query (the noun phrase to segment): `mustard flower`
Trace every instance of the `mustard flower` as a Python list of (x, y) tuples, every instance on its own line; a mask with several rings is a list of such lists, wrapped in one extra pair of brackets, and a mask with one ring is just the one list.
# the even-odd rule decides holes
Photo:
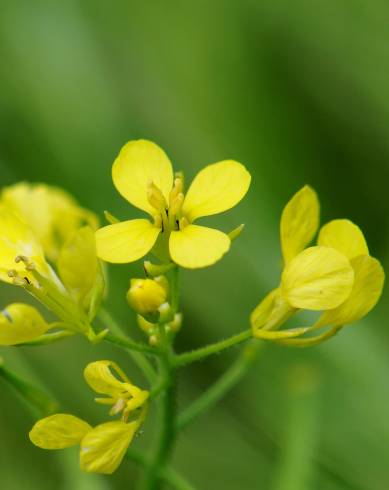
[[(111, 416), (123, 411), (122, 419), (99, 424), (93, 428), (86, 422), (79, 418), (69, 414), (55, 414), (40, 420), (34, 425), (29, 434), (30, 440), (37, 446), (44, 449), (61, 449), (77, 445), (80, 445), (80, 466), (83, 471), (107, 474), (112, 474), (119, 466), (134, 436), (144, 421), (147, 404), (148, 392), (144, 391), (132, 384), (120, 368), (114, 363), (110, 361), (96, 361), (87, 366), (84, 373), (86, 381), (97, 393), (109, 395), (105, 398), (96, 399), (97, 403), (112, 404)], [(128, 417), (133, 415), (133, 419), (128, 422)]]
[[(84, 227), (73, 232), (60, 250), (56, 265), (56, 271), (46, 259), (43, 248), (36, 234), (29, 225), (6, 207), (0, 204), (0, 280), (22, 287), (60, 318), (61, 326), (70, 330), (82, 332), (91, 338), (96, 338), (89, 323), (95, 315), (104, 290), (104, 281), (100, 264), (96, 255), (94, 232), (90, 227)], [(20, 330), (20, 337), (14, 339), (17, 344), (26, 340)], [(32, 331), (25, 322), (26, 330)], [(7, 325), (3, 320), (3, 329)], [(35, 329), (38, 337), (39, 329)]]
[[(311, 330), (330, 325), (337, 328), (360, 319), (368, 313), (376, 304), (381, 294), (384, 281), (384, 272), (378, 260), (370, 257), (365, 239), (361, 230), (349, 220), (333, 220), (321, 228), (316, 246), (307, 247), (317, 233), (319, 226), (319, 202), (315, 191), (306, 185), (293, 196), (284, 209), (282, 214), (280, 228), (281, 247), (283, 255), (284, 263), (280, 286), (271, 292), (257, 307), (250, 316), (254, 337), (270, 339), (286, 339), (299, 336)], [(318, 321), (312, 326), (274, 332), (294, 314), (301, 310), (323, 311)]]
[(98, 230), (96, 235), (98, 256), (105, 261), (115, 263), (126, 263), (135, 261), (143, 257), (152, 250), (156, 254), (185, 268), (198, 268), (208, 266), (216, 262), (229, 250), (231, 241), (228, 235), (218, 230), (194, 224), (195, 219), (220, 213), (234, 207), (244, 196), (249, 188), (251, 177), (243, 165), (233, 160), (226, 160), (207, 166), (196, 175), (185, 196), (182, 177), (174, 177), (171, 163), (164, 151), (152, 142), (144, 140), (129, 141), (121, 150), (112, 167), (112, 176), (115, 187), (122, 196), (133, 205), (151, 215), (152, 221), (145, 219), (136, 219), (112, 224)]

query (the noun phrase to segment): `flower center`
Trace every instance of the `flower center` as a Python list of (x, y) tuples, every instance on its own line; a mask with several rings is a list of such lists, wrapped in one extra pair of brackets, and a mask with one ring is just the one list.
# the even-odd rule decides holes
[(162, 231), (166, 231), (169, 232), (181, 229), (189, 224), (188, 220), (182, 216), (182, 207), (184, 200), (183, 185), (183, 181), (181, 177), (175, 177), (174, 184), (172, 189), (170, 192), (168, 202), (166, 200), (162, 192), (159, 188), (153, 181), (149, 181), (147, 189), (147, 197), (149, 202), (156, 212), (154, 216), (155, 225), (162, 228)]

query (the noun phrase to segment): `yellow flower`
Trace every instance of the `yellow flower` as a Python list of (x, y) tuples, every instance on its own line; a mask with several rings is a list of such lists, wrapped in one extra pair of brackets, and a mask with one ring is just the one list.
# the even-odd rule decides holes
[(89, 323), (95, 315), (104, 287), (104, 281), (100, 265), (96, 255), (94, 231), (88, 227), (82, 228), (73, 234), (62, 248), (57, 265), (57, 274), (46, 260), (43, 249), (36, 235), (26, 223), (4, 206), (0, 206), (0, 280), (23, 287), (51, 311), (58, 316), (64, 328), (85, 333), (91, 340), (96, 338)]
[(220, 213), (233, 207), (243, 198), (249, 188), (251, 177), (243, 165), (233, 160), (227, 160), (210, 165), (199, 172), (184, 197), (182, 180), (179, 176), (174, 180), (172, 165), (163, 150), (148, 140), (129, 141), (121, 150), (112, 167), (113, 182), (120, 194), (133, 205), (151, 215), (153, 221), (138, 219), (112, 224), (96, 231), (98, 256), (109, 263), (126, 263), (135, 261), (141, 258), (154, 248), (154, 252), (159, 253), (161, 249), (166, 249), (171, 259), (177, 264), (187, 268), (196, 268), (208, 266), (219, 260), (229, 249), (231, 240), (228, 235), (217, 230), (193, 224), (196, 219)]
[(15, 345), (33, 340), (47, 332), (50, 327), (49, 325), (35, 308), (27, 304), (15, 303), (7, 306), (0, 314), (0, 345)]
[[(97, 393), (107, 395), (107, 398), (97, 398), (95, 402), (114, 405), (110, 413), (114, 415), (122, 412), (122, 420), (113, 421), (97, 425), (94, 429), (86, 422), (69, 414), (56, 414), (40, 420), (34, 425), (29, 434), (30, 440), (37, 446), (44, 449), (60, 449), (80, 444), (80, 466), (83, 471), (111, 474), (118, 468), (134, 436), (143, 422), (147, 407), (146, 403), (149, 393), (140, 389), (131, 383), (123, 371), (113, 361), (95, 361), (86, 367), (84, 373), (86, 381)], [(133, 420), (126, 422), (130, 414)]]
[(34, 425), (29, 434), (30, 439), (33, 444), (43, 449), (61, 449), (80, 444), (80, 468), (87, 472), (93, 472), (105, 474), (112, 474), (119, 466), (139, 426), (137, 421), (127, 423), (120, 421), (116, 421), (100, 424), (93, 428), (86, 422), (79, 418), (69, 414), (56, 414), (40, 420)]
[[(305, 345), (300, 341), (290, 339), (320, 327), (330, 325), (338, 329), (345, 324), (358, 320), (364, 316), (374, 307), (382, 291), (385, 275), (379, 262), (368, 255), (368, 248), (363, 234), (359, 228), (349, 220), (334, 220), (322, 227), (319, 234), (317, 246), (307, 247), (317, 232), (319, 225), (319, 203), (315, 192), (308, 185), (295, 194), (286, 206), (282, 214), (280, 231), (282, 251), (285, 265), (282, 274), (280, 287), (271, 292), (257, 307), (250, 316), (254, 336), (273, 340), (286, 339), (283, 343)], [(318, 321), (311, 327), (305, 327), (274, 332), (299, 309), (324, 311)]]
[(124, 419), (133, 411), (138, 409), (144, 405), (148, 398), (149, 393), (133, 385), (125, 374), (116, 363), (106, 360), (93, 362), (87, 365), (84, 371), (84, 376), (86, 381), (93, 390), (100, 394), (107, 395), (107, 398), (96, 398), (95, 401), (99, 403), (113, 405), (110, 414), (116, 414), (122, 411)]
[(28, 224), (43, 248), (47, 258), (52, 261), (56, 261), (63, 245), (74, 231), (86, 224), (96, 230), (98, 226), (97, 217), (91, 212), (79, 206), (77, 202), (67, 193), (61, 189), (43, 184), (33, 184), (25, 182), (21, 182), (2, 189), (0, 203), (14, 213), (23, 221)]

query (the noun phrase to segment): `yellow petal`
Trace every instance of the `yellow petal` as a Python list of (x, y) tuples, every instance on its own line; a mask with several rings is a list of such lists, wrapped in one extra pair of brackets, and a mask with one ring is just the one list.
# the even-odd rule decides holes
[(153, 142), (145, 140), (136, 140), (134, 141), (129, 141), (121, 150), (112, 167), (112, 176), (114, 184), (119, 193), (133, 205), (151, 214), (155, 214), (155, 210), (150, 204), (147, 198), (147, 186), (151, 180), (162, 192), (167, 201), (173, 184), (173, 172), (171, 162), (163, 150)]
[(6, 275), (9, 270), (14, 270), (19, 271), (28, 276), (25, 272), (25, 265), (23, 262), (15, 263), (15, 258), (19, 255), (26, 256), (35, 264), (38, 271), (47, 276), (51, 275), (49, 267), (44, 258), (43, 251), (40, 245), (36, 239), (31, 229), (13, 213), (1, 206), (0, 211), (0, 279), (11, 284), (12, 280)]
[(72, 234), (62, 249), (59, 256), (57, 264), (57, 270), (62, 281), (76, 302), (87, 309), (91, 298), (90, 293), (98, 280), (103, 281), (102, 273), (96, 253), (96, 244), (94, 231), (89, 227), (83, 227)]
[(347, 258), (342, 254), (334, 249), (326, 247), (317, 246), (308, 248), (295, 257), (286, 267), (282, 275), (281, 294), (293, 307), (311, 310), (325, 310), (335, 308), (345, 301), (352, 289), (354, 277), (354, 272)]
[(101, 361), (96, 361), (88, 364), (84, 371), (84, 377), (89, 386), (99, 394), (105, 394), (113, 396), (111, 397), (116, 397), (118, 393), (122, 392), (125, 387), (123, 388), (124, 383), (130, 383), (124, 372), (119, 367), (116, 363), (108, 360), (103, 360)]
[(280, 228), (281, 247), (285, 263), (286, 264), (305, 248), (312, 240), (317, 231), (319, 225), (320, 211), (320, 206), (316, 192), (311, 187), (306, 185), (296, 193), (284, 208), (281, 219)]
[(217, 214), (227, 210), (235, 206), (244, 197), (248, 190), (250, 185), (251, 177), (249, 173), (243, 165), (233, 160), (226, 160), (207, 166), (197, 174), (189, 188), (184, 201), (182, 211), (190, 222), (200, 217)]
[(105, 474), (112, 474), (119, 466), (134, 436), (137, 426), (137, 422), (126, 423), (118, 421), (101, 424), (97, 426), (88, 433), (81, 442), (80, 457), (80, 463), (81, 469), (87, 472), (93, 472)]
[(368, 255), (369, 252), (367, 244), (363, 234), (359, 227), (347, 219), (338, 219), (328, 223), (321, 228), (318, 239), (318, 245), (334, 248), (343, 254), (348, 258), (351, 259), (360, 255)]
[(148, 220), (142, 219), (136, 219), (122, 222), (104, 227), (100, 229), (96, 232), (96, 237), (97, 255), (103, 260), (113, 263), (126, 263), (135, 261), (146, 255), (154, 245), (157, 239), (161, 229), (151, 224)]
[(90, 425), (84, 421), (74, 416), (67, 414), (56, 414), (40, 420), (34, 425), (29, 434), (30, 440), (37, 446), (44, 449), (63, 449), (78, 444), (87, 433), (92, 429)]
[(217, 230), (205, 227), (194, 225), (188, 225), (183, 230), (177, 231), (173, 231), (170, 236), (169, 243), (169, 249), (173, 261), (179, 265), (186, 268), (199, 268), (211, 265), (218, 261), (230, 248), (230, 240), (227, 235)]
[(4, 188), (1, 195), (1, 201), (5, 206), (16, 214), (20, 219), (28, 224), (45, 251), (45, 255), (53, 261), (57, 260), (60, 249), (70, 234), (86, 223), (96, 229), (98, 221), (96, 216), (91, 212), (79, 206), (77, 202), (67, 193), (61, 189), (43, 184), (34, 184), (22, 182), (12, 186)]
[(42, 335), (50, 328), (47, 323), (36, 309), (30, 305), (18, 303), (14, 303), (7, 306), (0, 314), (0, 345), (14, 345), (33, 340)]
[(331, 325), (335, 326), (339, 326), (351, 323), (357, 321), (366, 315), (377, 303), (381, 295), (384, 283), (385, 276), (384, 271), (379, 261), (367, 255), (356, 257), (350, 261), (354, 271), (355, 277), (352, 291), (347, 300), (335, 309), (324, 312), (318, 321), (317, 326)]

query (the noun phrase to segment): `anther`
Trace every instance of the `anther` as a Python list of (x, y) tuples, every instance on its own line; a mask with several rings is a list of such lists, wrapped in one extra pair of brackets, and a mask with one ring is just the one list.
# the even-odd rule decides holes
[(150, 204), (160, 213), (165, 212), (163, 211), (167, 208), (167, 204), (164, 195), (163, 195), (161, 190), (150, 180), (147, 185), (147, 198)]
[(35, 266), (33, 262), (27, 257), (22, 255), (18, 255), (15, 259), (15, 263), (19, 263), (22, 262), (25, 264), (26, 270), (27, 270), (31, 271), (35, 269)]
[(171, 208), (178, 195), (183, 193), (183, 183), (182, 179), (178, 177), (174, 180), (174, 184), (172, 190), (170, 191), (169, 198), (169, 207)]
[(183, 193), (179, 193), (172, 201), (170, 205), (170, 211), (172, 215), (177, 215), (181, 210), (184, 200), (184, 195)]

